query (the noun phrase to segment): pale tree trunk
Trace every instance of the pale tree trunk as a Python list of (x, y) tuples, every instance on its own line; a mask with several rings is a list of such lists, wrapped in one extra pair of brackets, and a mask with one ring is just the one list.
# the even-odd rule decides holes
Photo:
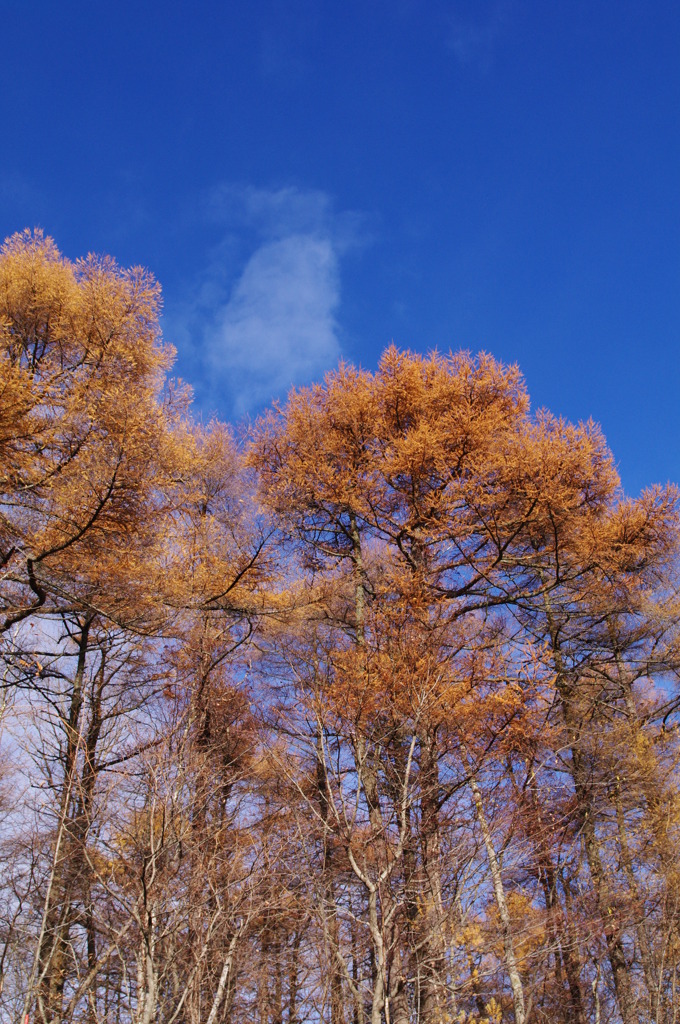
[(420, 744), (421, 752), (420, 776), (421, 780), (421, 831), (423, 890), (420, 896), (422, 903), (421, 917), (424, 923), (425, 932), (419, 942), (418, 960), (419, 966), (419, 1024), (441, 1024), (457, 1011), (447, 990), (446, 975), (446, 941), (444, 931), (444, 914), (442, 896), (440, 832), (439, 827), (439, 767), (437, 757), (436, 736), (434, 730), (424, 731)]
[[(42, 922), (37, 961), (37, 1010), (40, 1020), (47, 1024), (61, 1022), (64, 988), (66, 983), (69, 957), (69, 935), (73, 922), (73, 904), (79, 879), (86, 868), (83, 847), (89, 824), (89, 814), (94, 782), (93, 761), (100, 723), (96, 723), (94, 734), (89, 740), (83, 779), (78, 781), (78, 760), (83, 744), (82, 711), (84, 700), (85, 673), (92, 616), (81, 621), (76, 667), (73, 679), (68, 719), (64, 724), (65, 742), (62, 758), (64, 774), (59, 808), (57, 840)], [(32, 1000), (32, 994), (31, 990), (27, 994), (27, 1005)]]
[[(387, 959), (383, 929), (383, 922), (388, 908), (392, 909), (389, 902), (385, 905), (385, 894), (369, 876), (367, 872), (360, 867), (350, 848), (348, 852), (351, 866), (356, 876), (366, 889), (368, 916), (368, 928), (371, 939), (374, 962), (374, 974), (371, 1004), (371, 1024), (380, 1024), (388, 993), (387, 988)], [(367, 745), (363, 737), (359, 736), (355, 742), (357, 768), (369, 810), (369, 820), (372, 832), (373, 842), (380, 842), (383, 826), (377, 795), (377, 781), (374, 770), (368, 763)]]
[[(406, 986), (406, 964), (394, 960), (403, 951), (398, 918), (399, 904), (392, 890), (392, 875), (402, 855), (406, 839), (406, 824), (409, 781), (415, 740), (414, 736), (408, 755), (402, 783), (401, 805), (398, 810), (399, 820), (399, 839), (393, 848), (386, 853), (386, 862), (375, 879), (371, 878), (366, 864), (360, 866), (350, 845), (347, 853), (353, 872), (366, 890), (368, 909), (368, 923), (374, 966), (371, 1014), (371, 1024), (379, 1024), (384, 1011), (387, 1024), (393, 1019), (391, 1000), (396, 999), (396, 1012), (400, 1022), (409, 1019)], [(355, 741), (355, 761), (360, 784), (367, 803), (373, 850), (377, 851), (383, 841), (384, 824), (379, 804), (377, 772), (363, 735), (359, 734)]]
[(151, 1024), (155, 1019), (157, 1008), (157, 978), (155, 961), (156, 917), (155, 910), (152, 906), (148, 908), (145, 932), (142, 936), (141, 948), (138, 955), (138, 1011), (136, 1024)]
[[(384, 893), (380, 894), (380, 908), (378, 888), (365, 872), (361, 870), (350, 850), (350, 862), (355, 873), (365, 886), (367, 891), (369, 933), (372, 941), (374, 964), (374, 980), (371, 1005), (371, 1024), (380, 1024), (387, 997), (387, 962), (384, 938), (381, 921), (385, 916)], [(380, 808), (377, 775), (371, 760), (366, 739), (360, 732), (355, 739), (355, 758), (361, 785), (366, 801), (373, 842), (380, 841), (383, 835), (384, 825)], [(356, 644), (361, 651), (365, 646), (365, 572), (360, 535), (355, 515), (350, 514), (350, 530), (355, 580), (355, 608)]]
[(240, 932), (236, 932), (232, 937), (229, 943), (215, 994), (212, 1003), (210, 1011), (206, 1020), (206, 1024), (215, 1024), (219, 1012), (223, 1002), (227, 985), (232, 968), (235, 950), (238, 940), (240, 936)]
[(323, 829), (322, 880), (322, 893), (325, 937), (329, 947), (328, 957), (330, 976), (331, 1015), (330, 1024), (344, 1024), (342, 973), (340, 965), (340, 954), (339, 927), (335, 891), (334, 866), (330, 839), (331, 833), (331, 816), (329, 784), (326, 768), (326, 753), (324, 747), (322, 724), (318, 721), (317, 730), (316, 757), (318, 804)]
[(389, 1010), (390, 1024), (409, 1024), (410, 1018), (407, 981), (408, 960), (403, 964), (398, 958), (399, 950), (398, 950), (390, 968), (390, 983)]
[(477, 818), (488, 859), (495, 899), (501, 924), (506, 969), (510, 983), (516, 1024), (526, 1024), (526, 1016), (524, 992), (513, 941), (512, 927), (500, 865), (496, 854), (490, 829), (484, 809), (482, 794), (474, 774), (471, 770), (469, 778)]

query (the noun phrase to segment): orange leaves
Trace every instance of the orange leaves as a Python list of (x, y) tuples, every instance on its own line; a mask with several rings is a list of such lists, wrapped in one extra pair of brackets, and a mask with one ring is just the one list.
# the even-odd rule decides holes
[[(581, 937), (591, 951), (613, 931), (608, 916), (598, 924), (592, 906), (616, 910), (627, 956), (639, 943), (624, 906), (624, 858), (653, 884), (643, 906), (651, 921), (661, 922), (659, 895), (676, 905), (677, 739), (669, 680), (678, 665), (678, 495), (669, 487), (624, 501), (611, 454), (596, 424), (571, 425), (543, 411), (532, 417), (520, 372), (483, 354), (418, 355), (389, 348), (373, 373), (343, 364), (318, 385), (296, 391), (257, 423), (245, 453), (225, 424), (191, 422), (186, 390), (163, 388), (172, 353), (160, 342), (158, 286), (148, 274), (92, 256), (72, 264), (40, 232), (8, 241), (0, 255), (0, 543), (5, 627), (44, 613), (63, 625), (45, 629), (48, 651), (25, 651), (19, 626), (6, 680), (18, 679), (40, 701), (81, 711), (84, 679), (91, 725), (83, 728), (82, 787), (104, 769), (129, 763), (127, 809), (103, 845), (93, 833), (89, 870), (134, 903), (150, 879), (171, 920), (188, 920), (167, 957), (186, 947), (193, 958), (200, 913), (222, 899), (233, 919), (250, 914), (263, 965), (277, 964), (270, 937), (306, 930), (300, 960), (313, 956), (312, 932), (338, 969), (330, 1013), (314, 988), (312, 967), (301, 982), (316, 1016), (334, 1017), (345, 996), (381, 1012), (436, 1019), (501, 1020), (509, 1003), (502, 970), (518, 972), (545, 1019), (576, 1020), (589, 965), (579, 963)], [(68, 676), (78, 634), (83, 679)], [(81, 912), (68, 895), (66, 933)], [(61, 712), (57, 729), (67, 738), (77, 730)], [(492, 884), (497, 907), (483, 915)], [(205, 956), (206, 984), (216, 962)]]
[(505, 437), (528, 410), (528, 400), (517, 368), (506, 368), (485, 354), (473, 359), (467, 352), (443, 357), (435, 353), (426, 358), (398, 351), (392, 346), (383, 356), (376, 379), (380, 390), (382, 417), (381, 447), (384, 457), (383, 476), (399, 490), (409, 486), (423, 497), (425, 493), (458, 483), (481, 471), (488, 474), (490, 467), (497, 468)]
[(225, 659), (250, 633), (252, 620), (262, 612), (265, 603), (269, 609), (281, 604), (281, 596), (273, 593), (274, 573), (267, 545), (268, 529), (255, 505), (250, 485), (230, 430), (215, 420), (205, 427), (185, 422), (174, 429), (175, 444), (169, 463), (174, 478), (167, 483), (164, 499), (167, 503), (167, 512), (162, 523), (157, 564), (155, 568), (157, 592), (166, 608), (173, 611), (176, 629), (193, 650), (199, 650), (210, 636), (211, 659)]
[(543, 625), (534, 636), (521, 630), (531, 616), (544, 617), (547, 594), (562, 617), (568, 608), (599, 614), (621, 582), (621, 570), (674, 549), (677, 514), (674, 495), (660, 491), (632, 503), (622, 502), (612, 457), (596, 424), (572, 425), (543, 412), (532, 418), (520, 373), (483, 354), (474, 359), (466, 353), (422, 357), (390, 347), (374, 374), (343, 365), (320, 385), (292, 392), (286, 405), (269, 413), (256, 427), (247, 458), (259, 474), (262, 496), (290, 541), (302, 540), (303, 563), (315, 572), (308, 591), (327, 595), (318, 606), (344, 637), (328, 644), (332, 669), (327, 697), (341, 714), (363, 721), (372, 716), (428, 714), (433, 721), (470, 722), (480, 739), (503, 731), (508, 749), (531, 749), (536, 731), (545, 720), (550, 686), (539, 650), (545, 638)]
[(645, 490), (637, 500), (624, 499), (611, 511), (603, 525), (602, 538), (605, 554), (602, 565), (628, 573), (633, 572), (640, 581), (645, 578), (645, 571), (670, 562), (675, 554), (678, 542), (678, 519), (679, 497), (677, 488), (672, 486), (662, 487), (658, 486)]
[(115, 582), (129, 567), (131, 577), (139, 579), (140, 567), (134, 563), (150, 540), (152, 521), (147, 512), (158, 474), (166, 422), (159, 392), (173, 352), (161, 344), (159, 327), (160, 295), (157, 283), (143, 270), (122, 271), (110, 258), (93, 257), (73, 264), (61, 256), (51, 239), (27, 231), (8, 240), (0, 253), (0, 460), (5, 514), (0, 530), (4, 557), (10, 549), (8, 570), (15, 589), (5, 592), (6, 624), (25, 614), (35, 602), (38, 586), (29, 576), (39, 572), (42, 592), (74, 594), (76, 580), (87, 590), (95, 573), (100, 585), (97, 607), (113, 606), (101, 583), (115, 591)]
[[(546, 927), (545, 914), (536, 907), (529, 896), (519, 888), (507, 894), (507, 902), (516, 949), (516, 954), (525, 971), (532, 959), (546, 942)], [(484, 923), (487, 932), (486, 941), (487, 949), (496, 943), (496, 954), (500, 960), (503, 956), (500, 938), (502, 930), (497, 907), (494, 901), (490, 900), (485, 911), (486, 919)]]
[(413, 531), (427, 522), (435, 528), (444, 515), (460, 512), (460, 496), (452, 492), (481, 471), (485, 479), (498, 471), (503, 455), (503, 437), (514, 430), (519, 417), (527, 412), (527, 400), (518, 371), (503, 367), (486, 355), (475, 360), (465, 354), (423, 357), (400, 353), (393, 347), (386, 352), (375, 375), (342, 365), (336, 372), (327, 375), (324, 384), (292, 392), (286, 406), (269, 413), (257, 426), (249, 458), (260, 473), (266, 499), (286, 521), (305, 531), (334, 530), (341, 552), (342, 516), (350, 513), (392, 539), (403, 529)]
[(350, 510), (362, 515), (368, 514), (370, 507), (366, 504), (365, 481), (371, 470), (372, 442), (376, 409), (370, 375), (341, 365), (335, 373), (327, 375), (324, 385), (292, 392), (285, 410), (273, 409), (257, 426), (249, 460), (259, 473), (270, 505), (288, 522), (294, 516), (303, 529), (327, 529), (338, 521), (338, 517)]
[(303, 540), (317, 567), (355, 556), (355, 528), (360, 529), (362, 548), (377, 538), (386, 543), (403, 573), (424, 573), (423, 581), (452, 596), (482, 587), (490, 596), (494, 587), (502, 587), (509, 598), (516, 587), (527, 587), (525, 576), (559, 560), (567, 568), (604, 558), (606, 522), (619, 499), (619, 482), (611, 455), (598, 428), (592, 423), (574, 426), (542, 412), (530, 419), (526, 394), (518, 369), (504, 367), (485, 354), (473, 359), (467, 354), (418, 356), (391, 348), (384, 354), (376, 374), (342, 366), (321, 385), (291, 393), (287, 405), (268, 414), (256, 427), (247, 459), (260, 475), (263, 497), (289, 536)]

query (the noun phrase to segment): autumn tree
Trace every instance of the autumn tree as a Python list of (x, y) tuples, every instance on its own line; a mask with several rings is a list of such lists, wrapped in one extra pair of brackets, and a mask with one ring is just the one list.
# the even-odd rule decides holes
[[(147, 513), (158, 479), (168, 422), (168, 407), (161, 391), (173, 352), (162, 344), (159, 331), (160, 291), (150, 274), (138, 268), (123, 271), (109, 258), (89, 257), (74, 264), (62, 257), (50, 238), (27, 232), (7, 240), (0, 255), (0, 476), (3, 490), (0, 528), (3, 623), (5, 631), (34, 612), (76, 603), (119, 619), (141, 615), (145, 598), (139, 561), (152, 538), (154, 520)], [(123, 569), (137, 584), (134, 601), (129, 605), (117, 582)]]
[[(5, 683), (19, 692), (31, 766), (21, 764), (44, 795), (33, 807), (41, 826), (36, 850), (24, 863), (35, 919), (25, 938), (34, 952), (23, 979), (12, 980), (23, 989), (23, 1011), (47, 1023), (84, 1012), (94, 1019), (113, 994), (109, 978), (126, 974), (126, 956), (135, 935), (167, 957), (168, 947), (149, 926), (151, 890), (155, 907), (171, 898), (176, 877), (156, 869), (179, 846), (190, 849), (183, 823), (188, 815), (202, 839), (195, 849), (210, 847), (208, 820), (223, 817), (241, 772), (239, 747), (257, 749), (257, 742), (221, 735), (249, 720), (248, 701), (226, 666), (251, 633), (265, 536), (257, 527), (229, 432), (215, 425), (204, 430), (189, 422), (184, 391), (163, 384), (173, 354), (159, 338), (160, 289), (146, 272), (120, 270), (112, 260), (94, 257), (72, 264), (61, 256), (51, 240), (28, 232), (7, 241), (0, 256), (0, 327), (2, 388), (3, 576)], [(168, 841), (142, 872), (140, 892), (122, 887), (120, 836), (141, 836), (139, 801), (165, 806), (169, 784)], [(142, 977), (157, 979), (127, 999), (128, 1010), (154, 1015), (169, 997), (160, 981), (158, 957), (147, 957)], [(188, 933), (199, 960), (187, 959), (185, 984), (196, 989), (197, 963), (221, 954), (202, 944), (198, 894)], [(206, 873), (204, 858), (187, 858), (179, 874), (192, 891), (190, 862), (209, 893), (216, 893), (218, 862)], [(111, 779), (147, 778), (146, 795), (124, 787), (112, 790)], [(162, 748), (181, 760), (169, 773), (153, 762), (152, 753)], [(156, 817), (152, 813), (147, 838), (156, 851)], [(234, 777), (218, 782), (213, 773), (220, 763)], [(209, 936), (215, 931), (209, 901), (204, 906)], [(194, 807), (178, 806), (178, 793), (191, 794)], [(177, 791), (169, 779), (187, 780)]]
[(311, 1019), (336, 1024), (584, 1024), (588, 1021), (670, 1024), (677, 1018), (680, 945), (677, 495), (671, 486), (626, 499), (600, 429), (532, 412), (520, 373), (483, 354), (416, 355), (389, 348), (374, 373), (344, 365), (265, 414), (244, 439), (224, 423), (194, 423), (186, 390), (165, 380), (173, 354), (159, 336), (159, 289), (148, 273), (93, 256), (72, 264), (39, 231), (9, 238), (0, 254), (0, 610), (3, 660), (0, 763), (16, 799), (0, 801), (3, 866), (0, 875), (0, 1006), (9, 1020), (98, 1024), (294, 1024)]
[[(527, 995), (520, 950), (531, 948), (513, 931), (531, 926), (510, 911), (514, 898), (490, 829), (483, 784), (486, 777), (511, 795), (539, 783), (528, 756), (540, 749), (538, 725), (552, 727), (553, 707), (562, 715), (555, 727), (567, 731), (578, 841), (582, 840), (591, 889), (622, 1020), (633, 1020), (630, 968), (598, 855), (598, 825), (577, 733), (597, 698), (589, 681), (614, 615), (650, 617), (634, 595), (661, 585), (676, 548), (676, 514), (674, 492), (653, 492), (636, 502), (623, 501), (611, 458), (595, 426), (573, 428), (541, 413), (532, 419), (519, 375), (486, 357), (415, 357), (390, 349), (374, 375), (343, 366), (321, 385), (297, 392), (259, 424), (251, 458), (261, 474), (264, 495), (307, 573), (310, 615), (327, 634), (319, 705), (343, 724), (326, 726), (350, 757), (367, 818), (362, 830), (378, 873), (374, 876), (356, 860), (344, 810), (330, 825), (336, 842), (346, 843), (357, 881), (368, 891), (366, 923), (375, 964), (370, 1017), (408, 1017), (417, 987), (421, 1019), (435, 1020), (457, 1009), (449, 983), (440, 923), (411, 943), (408, 904), (437, 907), (441, 886), (441, 822), (447, 799), (461, 793), (455, 818), (477, 822), (503, 941), (502, 955), (515, 1022), (527, 1020), (535, 996)], [(567, 977), (573, 1014), (583, 1014), (584, 965), (578, 965), (571, 926), (551, 907), (551, 929), (560, 928), (562, 978)], [(567, 596), (569, 621), (578, 631), (580, 669), (559, 663), (560, 635), (549, 624)], [(397, 788), (387, 779), (400, 749), (406, 751)], [(408, 840), (406, 820), (417, 825), (417, 842)], [(509, 807), (526, 814), (526, 801), (517, 798)], [(447, 910), (449, 921), (462, 892), (454, 894)], [(408, 659), (399, 650), (399, 638), (408, 637)], [(501, 1007), (507, 1001), (503, 988), (492, 994)], [(517, 829), (510, 819), (504, 849)]]

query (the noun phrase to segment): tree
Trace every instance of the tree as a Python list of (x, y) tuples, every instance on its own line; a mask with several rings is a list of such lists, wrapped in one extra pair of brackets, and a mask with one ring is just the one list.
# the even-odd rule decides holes
[[(163, 386), (172, 353), (159, 339), (159, 288), (146, 272), (120, 270), (112, 260), (91, 257), (73, 264), (61, 257), (52, 240), (26, 232), (7, 241), (0, 256), (1, 454), (4, 492), (1, 517), (5, 651), (9, 683), (22, 693), (16, 708), (26, 716), (31, 779), (44, 793), (35, 809), (43, 852), (26, 863), (26, 876), (35, 887), (35, 955), (22, 984), (24, 1015), (34, 1006), (44, 1024), (86, 1010), (92, 1020), (111, 996), (115, 961), (126, 971), (126, 950), (140, 929), (147, 950), (168, 947), (147, 924), (172, 893), (175, 877), (158, 867), (186, 837), (174, 794), (168, 804), (170, 831), (158, 860), (155, 813), (150, 818), (151, 860), (142, 872), (141, 890), (130, 898), (117, 865), (125, 860), (110, 829), (116, 815), (119, 835), (139, 836), (140, 803), (167, 799), (166, 780), (187, 778), (189, 769), (176, 764), (168, 775), (153, 763), (152, 752), (163, 748), (193, 767), (196, 805), (189, 816), (209, 818), (210, 801), (225, 801), (241, 770), (230, 762), (235, 779), (210, 786), (197, 767), (211, 730), (226, 728), (225, 707), (240, 708), (235, 719), (248, 719), (248, 702), (228, 675), (227, 664), (252, 631), (255, 589), (262, 575), (264, 537), (247, 509), (238, 458), (226, 430), (216, 426), (201, 431), (188, 420), (184, 391)], [(157, 958), (147, 956), (143, 1004), (152, 1016), (163, 1002)], [(115, 799), (108, 782), (112, 771), (125, 778), (149, 779), (146, 796), (134, 789)], [(202, 920), (195, 913), (189, 931), (200, 961)], [(183, 708), (166, 736), (166, 706)], [(208, 745), (227, 754), (230, 744), (216, 736)], [(196, 965), (187, 964), (187, 984), (197, 985)], [(215, 869), (207, 877), (208, 892), (216, 884)]]
[(0, 805), (3, 866), (0, 876), (0, 1007), (9, 1020), (95, 1024), (297, 1024), (304, 1019), (339, 1024), (506, 1024), (676, 1021), (680, 964), (677, 493), (669, 486), (626, 499), (599, 428), (532, 413), (519, 371), (480, 354), (418, 355), (389, 348), (375, 373), (342, 365), (320, 384), (294, 392), (239, 441), (225, 424), (192, 422), (186, 390), (164, 381), (172, 355), (159, 336), (159, 290), (149, 275), (94, 256), (71, 264), (40, 232), (8, 240), (0, 255), (0, 526), (4, 772), (17, 797)]
[[(343, 366), (322, 385), (292, 393), (286, 406), (269, 414), (258, 426), (250, 458), (262, 478), (263, 493), (308, 579), (309, 608), (317, 632), (325, 629), (324, 668), (313, 677), (327, 681), (319, 704), (336, 720), (325, 726), (340, 751), (329, 759), (340, 765), (349, 757), (366, 813), (367, 847), (374, 859), (383, 844), (375, 880), (353, 855), (345, 802), (329, 827), (355, 860), (355, 874), (366, 890), (375, 974), (371, 1015), (375, 1022), (387, 1011), (398, 1020), (403, 993), (420, 989), (425, 1020), (456, 1009), (449, 990), (446, 1011), (438, 1007), (446, 973), (434, 939), (442, 927), (434, 927), (409, 950), (408, 904), (437, 904), (441, 815), (447, 797), (470, 787), (471, 801), (459, 803), (457, 817), (475, 816), (483, 838), (505, 945), (503, 955), (516, 1022), (528, 1013), (506, 887), (485, 812), (480, 775), (506, 764), (504, 787), (517, 787), (517, 760), (539, 746), (531, 695), (538, 684), (541, 708), (558, 708), (569, 748), (577, 837), (582, 837), (594, 899), (622, 1019), (633, 1020), (632, 984), (621, 929), (616, 923), (599, 850), (598, 823), (584, 761), (583, 726), (600, 694), (590, 682), (595, 666), (602, 672), (603, 638), (614, 615), (637, 618), (640, 636), (651, 627), (648, 604), (634, 595), (671, 585), (668, 569), (676, 552), (677, 514), (675, 492), (657, 490), (632, 503), (622, 500), (609, 451), (593, 424), (574, 428), (543, 414), (531, 419), (519, 375), (486, 357), (416, 357), (390, 349), (374, 375)], [(581, 1013), (581, 969), (575, 961), (572, 925), (553, 910), (551, 927), (565, 953), (572, 1008)], [(572, 622), (578, 641), (566, 667), (564, 630)], [(405, 771), (395, 789), (387, 767), (400, 763)], [(521, 788), (543, 781), (533, 769), (525, 770)], [(407, 821), (419, 829), (415, 845), (407, 839)], [(452, 782), (447, 788), (438, 775), (444, 764)], [(409, 658), (400, 653), (399, 639), (407, 638)], [(415, 848), (423, 866), (414, 872), (412, 857)], [(408, 756), (400, 762), (396, 749), (405, 743)], [(527, 813), (525, 800), (515, 803), (516, 814)], [(554, 880), (547, 900), (554, 909)]]
[[(107, 614), (116, 621), (149, 613), (150, 595), (144, 590), (140, 562), (153, 539), (155, 519), (147, 514), (150, 502), (162, 491), (157, 487), (171, 417), (162, 395), (163, 379), (173, 352), (161, 343), (159, 326), (160, 292), (152, 277), (142, 269), (122, 270), (109, 258), (89, 257), (74, 264), (62, 257), (50, 238), (28, 232), (8, 239), (0, 254), (0, 475), (3, 511), (0, 518), (0, 562), (3, 572), (2, 602), (4, 631), (36, 612), (76, 605)], [(127, 569), (127, 581), (136, 580), (134, 600), (119, 585), (121, 573)]]

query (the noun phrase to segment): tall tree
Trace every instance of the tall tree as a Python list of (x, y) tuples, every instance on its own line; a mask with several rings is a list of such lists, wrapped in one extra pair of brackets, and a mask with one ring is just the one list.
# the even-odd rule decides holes
[[(146, 603), (139, 562), (152, 538), (155, 519), (147, 513), (158, 479), (169, 418), (161, 390), (173, 351), (162, 344), (159, 330), (160, 292), (152, 277), (142, 269), (122, 270), (109, 258), (90, 257), (73, 264), (60, 255), (51, 239), (27, 232), (7, 240), (0, 253), (0, 475), (3, 513), (0, 518), (0, 563), (2, 567), (2, 628), (6, 630), (38, 610), (71, 606), (75, 602), (119, 619), (131, 614), (139, 618)], [(138, 581), (133, 605), (115, 584), (127, 566), (129, 578)]]
[(611, 455), (598, 428), (532, 413), (519, 371), (483, 355), (419, 356), (389, 348), (374, 373), (342, 365), (320, 384), (296, 391), (257, 422), (244, 450), (227, 425), (192, 423), (186, 390), (164, 382), (172, 354), (158, 332), (159, 291), (149, 275), (94, 256), (72, 264), (38, 231), (10, 238), (0, 255), (0, 603), (5, 769), (10, 780), (28, 779), (13, 802), (1, 803), (0, 1006), (8, 1019), (97, 1024), (295, 1024), (311, 1018), (335, 1024), (503, 1024), (676, 1021), (680, 965), (678, 513), (674, 488), (653, 488), (634, 501), (623, 497)]

